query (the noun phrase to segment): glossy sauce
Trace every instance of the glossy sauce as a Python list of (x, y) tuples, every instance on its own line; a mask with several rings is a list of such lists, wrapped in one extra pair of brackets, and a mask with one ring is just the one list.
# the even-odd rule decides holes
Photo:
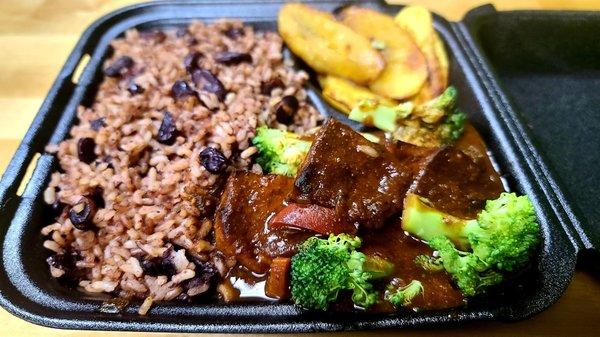
[[(501, 180), (488, 157), (485, 145), (473, 127), (468, 125), (462, 138), (451, 148), (423, 148), (404, 143), (387, 143), (373, 148), (384, 156), (385, 160), (376, 161), (374, 167), (364, 160), (356, 160), (357, 154), (333, 155), (338, 146), (353, 147), (356, 133), (345, 134), (344, 126), (335, 125), (338, 135), (328, 139), (329, 159), (322, 156), (316, 160), (308, 158), (295, 182), (290, 178), (270, 175), (262, 176), (246, 172), (233, 174), (229, 179), (216, 214), (215, 225), (217, 248), (227, 254), (236, 256), (239, 264), (231, 270), (228, 276), (235, 287), (240, 290), (242, 300), (274, 300), (263, 295), (266, 275), (271, 259), (278, 256), (292, 256), (303, 241), (316, 233), (283, 228), (269, 229), (268, 220), (286, 205), (290, 195), (294, 202), (298, 202), (298, 191), (305, 198), (323, 206), (340, 207), (340, 199), (347, 207), (350, 195), (395, 206), (395, 200), (390, 203), (389, 195), (393, 190), (402, 200), (406, 189), (413, 189), (433, 199), (437, 207), (454, 213), (472, 215), (483, 207), (482, 200), (494, 198), (503, 190)], [(378, 204), (370, 215), (378, 214), (382, 223), (376, 226), (361, 226), (357, 234), (364, 240), (360, 250), (366, 254), (384, 258), (395, 264), (394, 273), (389, 277), (373, 283), (383, 296), (386, 285), (393, 280), (401, 286), (418, 279), (424, 287), (424, 293), (413, 299), (411, 309), (440, 309), (456, 307), (464, 304), (465, 300), (445, 271), (425, 271), (414, 263), (415, 256), (433, 254), (427, 244), (408, 235), (402, 230), (399, 211), (387, 212)], [(397, 310), (389, 303), (382, 301), (367, 311), (380, 312), (393, 312)], [(334, 306), (334, 310), (355, 310), (347, 295)], [(370, 167), (357, 172), (351, 165), (358, 163)], [(397, 169), (401, 171), (403, 178), (395, 182)]]
[[(431, 255), (432, 251), (426, 244), (405, 234), (400, 225), (400, 220), (380, 230), (362, 233), (363, 243), (361, 251), (370, 256), (378, 256), (386, 259), (394, 264), (394, 271), (391, 277), (385, 279), (380, 283), (387, 284), (394, 278), (398, 279), (400, 285), (404, 286), (414, 280), (418, 280), (422, 283), (424, 290), (423, 294), (413, 299), (411, 307), (422, 309), (439, 309), (455, 307), (464, 304), (464, 299), (460, 291), (453, 286), (449, 275), (444, 271), (425, 271), (414, 263), (415, 256), (424, 255)], [(388, 302), (383, 301), (369, 310), (380, 312), (394, 312), (395, 308)], [(385, 289), (385, 286), (380, 289), (382, 294)]]
[(312, 233), (288, 229), (268, 230), (268, 220), (285, 206), (285, 198), (291, 192), (293, 180), (287, 177), (278, 175), (259, 175), (252, 172), (234, 172), (228, 179), (222, 198), (215, 214), (215, 238), (217, 249), (229, 256), (234, 256), (241, 265), (255, 273), (262, 274), (268, 271), (271, 259), (278, 256), (290, 256), (296, 251), (296, 246), (306, 240)]

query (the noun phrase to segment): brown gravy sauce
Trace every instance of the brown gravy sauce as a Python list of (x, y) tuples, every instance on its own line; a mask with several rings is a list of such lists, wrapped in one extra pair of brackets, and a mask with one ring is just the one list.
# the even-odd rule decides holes
[[(415, 310), (426, 309), (441, 309), (457, 307), (465, 304), (466, 302), (460, 291), (453, 285), (450, 275), (443, 271), (425, 271), (414, 263), (415, 257), (421, 255), (431, 255), (432, 251), (427, 244), (412, 237), (402, 230), (400, 218), (378, 229), (362, 228), (357, 235), (363, 239), (363, 244), (359, 250), (368, 255), (377, 256), (387, 259), (394, 264), (394, 271), (391, 276), (374, 282), (376, 289), (380, 291), (382, 299), (385, 292), (385, 287), (393, 280), (400, 285), (405, 285), (414, 280), (418, 280), (422, 283), (424, 290), (422, 294), (413, 299), (411, 309)], [(265, 295), (264, 290), (267, 274), (260, 274), (254, 273), (240, 265), (231, 270), (228, 276), (234, 287), (240, 290), (240, 301), (277, 301)], [(466, 125), (464, 134), (454, 147), (464, 152), (475, 159), (484, 162), (483, 166), (488, 168), (490, 173), (497, 168), (482, 139), (473, 126)], [(285, 233), (269, 233), (263, 223), (263, 231), (258, 232), (254, 240), (264, 243), (269, 242), (276, 243), (275, 247), (270, 247), (272, 252), (278, 250), (272, 248), (290, 245), (296, 247), (306, 238), (306, 234), (302, 235), (277, 235)], [(344, 311), (359, 310), (365, 310), (353, 306), (352, 302), (348, 300), (349, 296), (340, 296), (340, 301), (332, 306), (334, 310)], [(397, 311), (388, 301), (382, 301), (366, 311), (373, 312), (389, 313)], [(267, 236), (275, 236), (267, 240)]]

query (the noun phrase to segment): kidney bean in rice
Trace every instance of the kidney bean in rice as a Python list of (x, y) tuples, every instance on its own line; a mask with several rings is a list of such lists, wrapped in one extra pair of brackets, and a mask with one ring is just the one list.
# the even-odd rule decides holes
[[(74, 279), (83, 291), (93, 293), (104, 292), (123, 297), (146, 299), (140, 312), (145, 314), (153, 301), (192, 298), (207, 291), (231, 287), (223, 276), (225, 265), (212, 244), (212, 204), (198, 201), (214, 200), (224, 173), (236, 169), (261, 170), (252, 161), (251, 139), (257, 126), (262, 125), (303, 133), (315, 127), (321, 117), (307, 101), (303, 87), (308, 78), (306, 73), (292, 68), (289, 60), (282, 59), (282, 39), (274, 32), (257, 32), (239, 22), (222, 20), (213, 24), (193, 23), (185, 30), (164, 31), (160, 39), (151, 38), (135, 30), (127, 31), (124, 37), (111, 42), (115, 54), (104, 63), (105, 77), (91, 106), (78, 107), (79, 123), (71, 128), (70, 138), (58, 144), (48, 145), (46, 150), (59, 158), (60, 170), (53, 173), (44, 197), (48, 204), (64, 204), (65, 208), (52, 223), (42, 229), (42, 234), (47, 237), (44, 246), (50, 250), (49, 266), (52, 277)], [(225, 170), (209, 172), (199, 159), (208, 147), (227, 158)], [(75, 208), (83, 200), (93, 201), (102, 200), (90, 214), (89, 225), (73, 224)], [(276, 110), (287, 95), (297, 99), (293, 115), (277, 118)], [(168, 129), (173, 132), (167, 142), (158, 135), (167, 110), (174, 124)], [(186, 85), (186, 95), (173, 95), (173, 88), (182, 83)], [(207, 74), (212, 82), (192, 78), (192, 73)], [(67, 252), (78, 258), (68, 260), (63, 258)], [(218, 269), (216, 282), (198, 281), (212, 279)], [(81, 143), (94, 144), (83, 149)], [(198, 275), (209, 270), (212, 275)]]

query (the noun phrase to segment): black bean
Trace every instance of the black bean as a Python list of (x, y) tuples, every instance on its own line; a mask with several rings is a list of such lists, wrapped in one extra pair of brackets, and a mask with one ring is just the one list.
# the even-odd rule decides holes
[(95, 186), (89, 191), (88, 195), (94, 202), (98, 209), (99, 208), (103, 208), (105, 207), (105, 203), (103, 195), (104, 193), (104, 189), (100, 186)]
[(122, 76), (125, 70), (131, 69), (134, 65), (134, 61), (131, 57), (127, 56), (122, 56), (116, 60), (110, 65), (104, 69), (104, 74), (109, 77), (118, 77)]
[(77, 148), (78, 154), (79, 161), (89, 164), (96, 159), (95, 148), (96, 144), (93, 138), (86, 137), (79, 139)]
[(96, 212), (96, 206), (93, 200), (87, 197), (82, 197), (69, 211), (69, 218), (74, 227), (81, 230), (87, 230), (92, 228), (93, 222), (93, 218)]
[(261, 83), (261, 94), (266, 95), (270, 95), (272, 90), (276, 88), (282, 88), (285, 86), (282, 80), (278, 77), (277, 77)]
[(145, 90), (142, 86), (139, 85), (132, 81), (128, 84), (127, 91), (132, 95), (142, 94)]
[(65, 269), (64, 262), (63, 262), (65, 257), (64, 254), (56, 254), (48, 257), (46, 260), (49, 266), (60, 269)]
[(183, 286), (189, 296), (196, 296), (206, 294), (208, 290), (214, 289), (219, 279), (219, 273), (217, 268), (212, 263), (208, 262), (204, 262), (194, 258), (192, 258), (193, 263), (195, 264), (196, 268), (195, 272), (196, 276), (188, 281), (184, 282)]
[(201, 53), (197, 51), (193, 51), (187, 55), (186, 56), (183, 61), (184, 66), (186, 70), (191, 74), (194, 70), (198, 69), (198, 62), (199, 60), (202, 55)]
[(246, 53), (230, 52), (220, 52), (222, 53), (218, 53), (215, 57), (215, 61), (226, 65), (233, 65), (245, 62), (251, 63), (252, 62), (252, 58), (250, 54)]
[(243, 28), (241, 27), (229, 27), (224, 33), (227, 37), (234, 40), (245, 35), (245, 32)]
[(204, 294), (209, 290), (210, 290), (211, 285), (200, 277), (196, 277), (186, 281), (183, 285), (184, 289), (186, 290), (186, 294), (187, 294), (192, 297), (197, 296)]
[(182, 80), (179, 80), (174, 83), (172, 87), (171, 92), (172, 97), (176, 99), (180, 99), (189, 96), (196, 95), (195, 91), (187, 82)]
[(159, 266), (160, 270), (160, 274), (165, 275), (169, 277), (176, 274), (177, 273), (177, 269), (173, 261), (172, 255), (173, 251), (173, 247), (171, 246), (164, 252), (160, 260), (160, 264)]
[(222, 173), (227, 167), (227, 160), (221, 151), (215, 148), (207, 147), (200, 154), (200, 162), (202, 166), (204, 166), (207, 171), (214, 174)]
[(162, 144), (171, 145), (175, 142), (178, 132), (176, 128), (175, 122), (170, 112), (166, 111), (165, 110), (163, 120), (159, 128), (157, 137), (157, 141)]
[(294, 116), (299, 108), (299, 103), (296, 97), (291, 95), (283, 97), (276, 107), (276, 118), (278, 122), (284, 124), (288, 125), (294, 122)]
[(71, 272), (76, 266), (76, 262), (81, 259), (79, 252), (69, 250), (64, 253), (56, 254), (49, 256), (46, 260), (49, 266), (51, 266), (55, 268), (60, 269), (66, 272)]
[(139, 36), (145, 39), (149, 40), (153, 40), (157, 43), (161, 43), (167, 38), (166, 34), (163, 31), (156, 29), (148, 31), (142, 31)]
[(194, 277), (184, 284), (184, 288), (187, 290), (193, 287), (196, 287), (204, 285), (208, 285), (208, 283), (200, 277)]
[(201, 279), (203, 281), (210, 284), (214, 284), (218, 280), (219, 272), (214, 264), (209, 262), (204, 262), (194, 259), (193, 261), (196, 267), (196, 277)]
[(90, 126), (92, 130), (97, 131), (103, 127), (105, 127), (106, 126), (105, 119), (106, 118), (103, 117), (90, 121)]
[(180, 301), (185, 302), (190, 301), (190, 297), (185, 292), (181, 292), (175, 299), (176, 301)]
[(213, 74), (210, 71), (202, 69), (197, 69), (192, 72), (192, 79), (196, 87), (200, 90), (215, 94), (220, 101), (224, 101), (227, 92), (224, 86), (220, 80)]
[(138, 256), (137, 259), (138, 259), (143, 270), (145, 275), (151, 276), (155, 276), (160, 275), (161, 270), (160, 269), (160, 263), (159, 263), (157, 258), (147, 259), (149, 258), (143, 258)]

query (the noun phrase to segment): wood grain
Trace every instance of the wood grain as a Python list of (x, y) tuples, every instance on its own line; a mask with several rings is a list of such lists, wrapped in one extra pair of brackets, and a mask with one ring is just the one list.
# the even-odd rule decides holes
[[(2, 0), (0, 7), (0, 173), (4, 170), (34, 116), (51, 84), (81, 33), (94, 20), (112, 10), (139, 1), (129, 0), (102, 1), (98, 0)], [(562, 298), (553, 306), (543, 313), (525, 321), (513, 323), (486, 322), (451, 328), (396, 331), (357, 332), (353, 336), (406, 334), (420, 336), (431, 336), (441, 334), (448, 336), (595, 336), (600, 335), (600, 279), (578, 269), (571, 284)], [(557, 0), (520, 0), (486, 1), (468, 0), (464, 1), (442, 0), (395, 1), (389, 2), (419, 3), (452, 20), (459, 20), (469, 9), (481, 4), (492, 2), (501, 10), (528, 8), (533, 9), (600, 9), (600, 0), (561, 1)], [(0, 336), (109, 336), (113, 337), (172, 336), (186, 336), (186, 334), (165, 334), (71, 331), (53, 329), (37, 326), (15, 317), (0, 308)]]

